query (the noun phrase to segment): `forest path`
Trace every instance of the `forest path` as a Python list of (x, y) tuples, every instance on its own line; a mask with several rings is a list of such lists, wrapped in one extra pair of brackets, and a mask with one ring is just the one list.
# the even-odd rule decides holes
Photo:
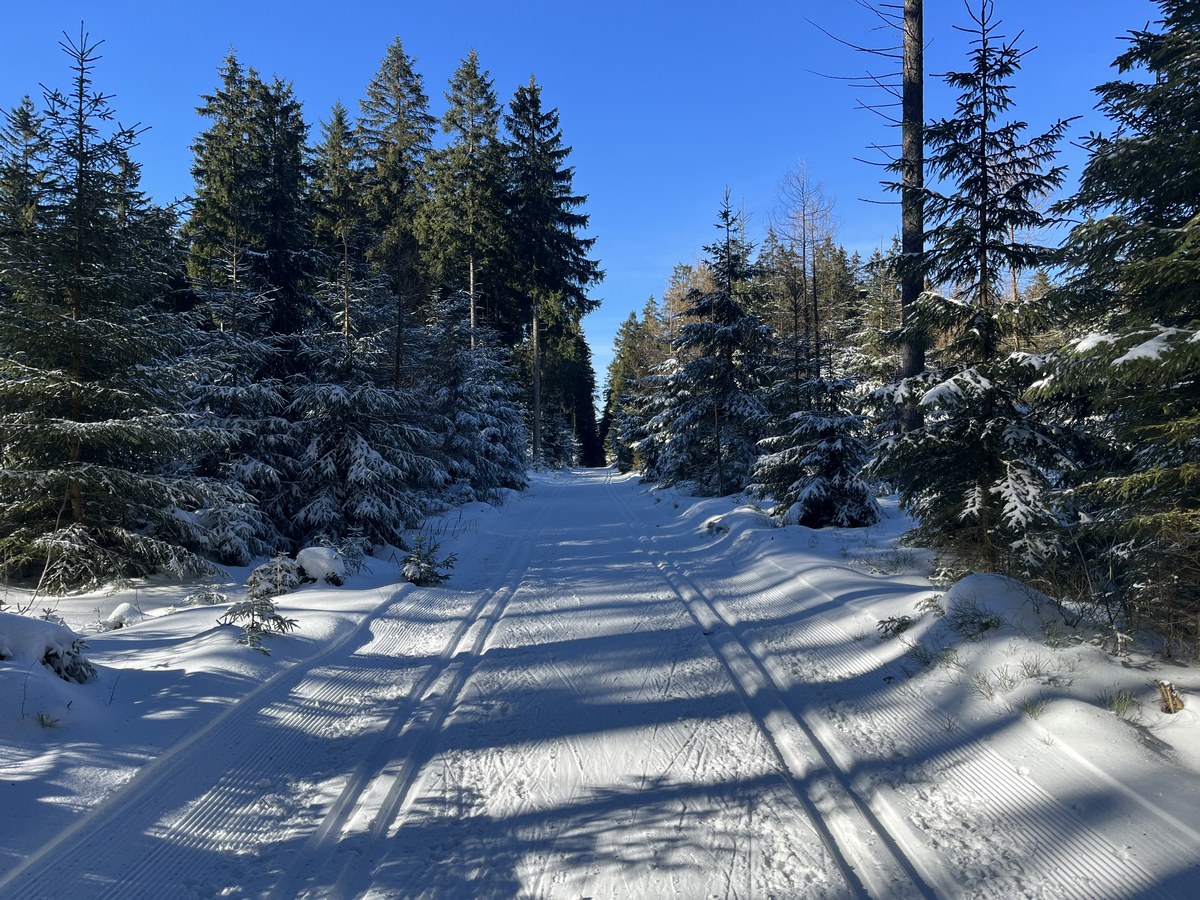
[[(920, 592), (920, 583), (866, 575), (819, 556), (779, 558), (694, 508), (676, 509), (626, 476), (600, 469), (538, 478), (528, 495), (480, 529), (448, 590), (400, 589), (347, 637), (262, 687), (152, 764), (68, 831), (0, 879), (0, 897), (184, 897), (695, 897), (1148, 896), (1159, 891), (1145, 860), (1151, 851), (1107, 836), (1088, 811), (1096, 790), (1085, 768), (1052, 795), (1039, 786), (1038, 769), (1059, 762), (1031, 747), (1027, 766), (990, 747), (986, 738), (938, 728), (936, 704), (916, 692), (891, 688), (903, 675), (895, 646), (862, 640), (840, 610), (846, 597)], [(1170, 855), (1192, 839), (1187, 833), (1164, 839), (1142, 827), (1144, 842)]]

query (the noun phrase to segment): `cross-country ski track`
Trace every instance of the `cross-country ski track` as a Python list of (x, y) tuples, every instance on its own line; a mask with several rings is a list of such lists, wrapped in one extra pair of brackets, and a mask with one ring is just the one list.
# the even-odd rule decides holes
[(158, 753), (104, 799), (0, 873), (0, 898), (375, 897), (687, 898), (896, 897), (1172, 897), (1200, 887), (1198, 820), (1182, 799), (1150, 800), (1152, 781), (1173, 770), (1149, 757), (1144, 770), (1121, 778), (1019, 713), (957, 724), (943, 710), (963, 684), (923, 681), (900, 641), (878, 638), (871, 602), (922, 597), (932, 589), (918, 574), (874, 575), (817, 551), (775, 537), (761, 513), (735, 516), (729, 499), (681, 503), (611, 469), (538, 475), (528, 492), (458, 542), (459, 564), (445, 588), (392, 587), (360, 624), (212, 715), (202, 727)]

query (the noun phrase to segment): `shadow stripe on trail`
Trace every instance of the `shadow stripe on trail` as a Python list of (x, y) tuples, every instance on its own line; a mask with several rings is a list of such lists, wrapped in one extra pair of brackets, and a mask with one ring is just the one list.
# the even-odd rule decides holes
[[(188, 737), (174, 745), (137, 771), (130, 781), (0, 879), (0, 894), (32, 898), (76, 895), (79, 888), (66, 875), (74, 869), (94, 875), (99, 866), (89, 863), (89, 859), (113, 860), (129, 841), (129, 824), (138, 812), (159, 806), (166, 787), (179, 770), (206, 756), (204, 748), (210, 741), (226, 742), (228, 735), (243, 728), (245, 718), (258, 715), (262, 708), (295, 688), (317, 665), (322, 664), (351, 644), (367, 636), (372, 621), (393, 606), (413, 603), (411, 586), (404, 586), (380, 603), (360, 624), (338, 639), (264, 682)], [(121, 884), (124, 874), (118, 869), (110, 883)], [(91, 886), (103, 887), (103, 881)]]
[[(659, 574), (684, 604), (728, 674), (746, 710), (760, 729), (794, 792), (850, 886), (859, 896), (935, 896), (934, 890), (893, 835), (879, 821), (864, 798), (860, 797), (805, 722), (790, 710), (769, 670), (738, 636), (700, 589), (655, 548), (651, 536), (642, 530), (638, 537), (644, 553), (653, 561)], [(611, 484), (607, 486), (632, 525), (642, 522)]]
[(492, 591), (485, 592), (461, 622), (450, 642), (412, 693), (410, 703), (399, 709), (376, 739), (371, 750), (298, 854), (304, 865), (293, 870), (290, 877), (278, 882), (268, 897), (281, 898), (314, 895), (326, 898), (354, 897), (369, 885), (378, 860), (370, 858), (373, 847), (407, 806), (411, 792), (434, 743), (456, 705), (466, 681), (478, 665), (492, 631), (503, 616), (530, 563), (552, 502), (546, 502), (515, 541)]

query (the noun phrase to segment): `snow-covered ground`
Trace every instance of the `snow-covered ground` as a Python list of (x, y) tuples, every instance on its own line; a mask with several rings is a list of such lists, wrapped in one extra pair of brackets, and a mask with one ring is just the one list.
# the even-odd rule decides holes
[[(1053, 606), (1004, 579), (975, 575), (944, 592), (929, 584), (924, 556), (894, 544), (907, 523), (892, 508), (881, 526), (860, 530), (778, 529), (745, 500), (687, 498), (602, 469), (537, 476), (529, 492), (498, 509), (475, 504), (440, 523), (442, 552), (458, 552), (453, 578), (438, 590), (396, 585), (398, 561), (380, 558), (341, 587), (311, 584), (278, 600), (300, 630), (266, 639), (269, 657), (237, 644), (238, 629), (215, 624), (225, 607), (182, 605), (187, 588), (155, 582), (119, 594), (53, 601), (56, 613), (87, 638), (97, 677), (82, 685), (61, 679), (38, 661), (43, 637), (36, 626), (11, 627), (0, 665), (0, 897), (906, 897), (1194, 897), (1200, 890), (1200, 669), (1144, 654), (1111, 655), (1103, 629), (1065, 622)], [(1154, 679), (1174, 681), (1188, 707), (1172, 716), (1160, 711)], [(125, 604), (123, 627), (102, 632), (95, 626)], [(3, 596), (10, 610), (29, 597), (11, 589)]]

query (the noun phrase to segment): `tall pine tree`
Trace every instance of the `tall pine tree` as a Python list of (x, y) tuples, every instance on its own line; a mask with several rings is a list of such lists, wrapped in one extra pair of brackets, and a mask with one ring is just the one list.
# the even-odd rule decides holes
[(1013, 107), (1011, 79), (1019, 69), (1023, 53), (999, 35), (992, 0), (982, 0), (970, 11), (972, 42), (968, 70), (948, 73), (945, 81), (959, 92), (954, 116), (929, 123), (924, 132), (935, 186), (926, 188), (926, 275), (954, 291), (949, 296), (927, 291), (908, 312), (902, 332), (916, 330), (909, 344), (936, 336), (941, 344), (929, 372), (884, 389), (880, 395), (903, 408), (915, 401), (924, 412), (923, 425), (885, 442), (875, 473), (898, 481), (903, 504), (921, 521), (917, 532), (933, 543), (950, 547), (971, 563), (993, 569), (1034, 565), (1047, 551), (1032, 529), (1055, 522), (1046, 471), (1069, 467), (1057, 429), (1035, 417), (1021, 395), (1037, 375), (1038, 359), (1006, 349), (1014, 319), (1004, 281), (1010, 272), (1034, 268), (1049, 259), (1049, 251), (1021, 238), (1049, 222), (1036, 203), (1062, 183), (1063, 168), (1051, 166), (1067, 122), (1059, 121), (1039, 137), (1025, 138), (1023, 121), (999, 121)]
[(244, 495), (196, 476), (186, 461), (222, 443), (223, 432), (201, 428), (179, 406), (185, 392), (179, 360), (188, 357), (191, 329), (165, 302), (166, 278), (173, 266), (172, 217), (148, 203), (138, 189), (138, 169), (131, 157), (138, 129), (114, 125), (110, 98), (92, 86), (98, 46), (82, 30), (79, 39), (63, 42), (74, 75), (69, 90), (46, 92), (44, 113), (35, 116), (27, 102), (8, 115), (0, 189), (0, 429), (0, 561), (6, 573), (40, 576), (39, 586), (54, 591), (93, 587), (165, 568), (180, 574), (207, 571), (211, 566), (197, 554), (211, 549), (210, 511), (248, 501)]
[(473, 50), (455, 71), (446, 94), (448, 107), (441, 120), (442, 132), (449, 138), (446, 146), (429, 154), (433, 194), (423, 213), (422, 228), (431, 275), (444, 293), (462, 292), (468, 297), (468, 319), (472, 330), (495, 313), (506, 246), (506, 188), (505, 149), (499, 134), (501, 110), (488, 72), (481, 71), (477, 56)]
[(417, 225), (429, 196), (428, 158), (436, 122), (430, 113), (422, 79), (398, 38), (389, 47), (361, 102), (356, 136), (363, 161), (363, 201), (373, 241), (367, 252), (376, 272), (387, 279), (392, 296), (392, 381), (395, 386), (411, 386), (419, 379), (420, 371), (410, 339), (422, 323), (428, 294), (428, 280), (422, 257)]
[[(563, 144), (557, 109), (543, 110), (540, 87), (533, 78), (515, 92), (506, 120), (509, 136), (508, 152), (511, 244), (508, 295), (498, 318), (499, 329), (524, 329), (529, 336), (532, 391), (532, 446), (535, 465), (542, 462), (543, 380), (545, 369), (545, 330), (567, 338), (562, 345), (576, 352), (580, 347), (569, 338), (583, 317), (598, 305), (586, 292), (603, 277), (597, 262), (588, 257), (595, 240), (578, 234), (588, 225), (588, 216), (578, 211), (587, 198), (573, 193), (574, 169), (565, 163), (572, 149)], [(564, 400), (573, 400), (572, 407), (562, 412), (575, 420), (577, 437), (583, 434), (579, 427), (589, 421), (594, 435), (595, 417), (592, 401), (564, 384)], [(579, 367), (590, 372), (590, 360)], [(588, 459), (588, 464), (598, 464), (600, 459)]]

